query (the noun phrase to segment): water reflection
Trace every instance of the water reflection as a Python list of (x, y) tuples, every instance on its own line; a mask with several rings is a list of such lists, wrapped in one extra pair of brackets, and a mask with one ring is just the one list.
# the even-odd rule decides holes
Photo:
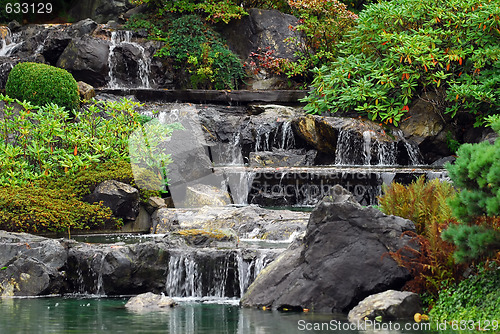
[(285, 313), (238, 308), (237, 300), (227, 300), (221, 305), (221, 300), (197, 302), (187, 299), (181, 300), (177, 307), (161, 312), (141, 313), (128, 311), (124, 306), (128, 298), (69, 298), (52, 297), (52, 298), (0, 299), (0, 333), (104, 333), (161, 333), (184, 334), (228, 334), (325, 333), (385, 333), (390, 334), (413, 333), (432, 333), (429, 331), (405, 330), (405, 323), (400, 323), (400, 330), (388, 330), (381, 327), (364, 331), (351, 330), (343, 317), (330, 314), (300, 313)]

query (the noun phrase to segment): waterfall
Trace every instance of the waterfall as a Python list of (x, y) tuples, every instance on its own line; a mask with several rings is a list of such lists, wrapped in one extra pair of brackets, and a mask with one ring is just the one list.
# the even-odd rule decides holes
[(387, 142), (379, 141), (377, 142), (378, 154), (377, 153), (378, 161), (378, 165), (389, 166), (396, 165), (397, 163), (396, 159), (397, 149), (397, 143), (395, 142)]
[(210, 251), (200, 252), (201, 253), (193, 252), (188, 254), (172, 252), (169, 262), (165, 288), (168, 296), (175, 297), (216, 297), (221, 298), (234, 296), (234, 291), (226, 291), (226, 288), (232, 284), (229, 280), (229, 272), (234, 266), (230, 265), (233, 258), (230, 254), (222, 253), (214, 254)]
[(140, 53), (140, 58), (136, 59), (138, 66), (138, 76), (141, 82), (141, 86), (138, 88), (150, 88), (149, 75), (151, 62), (148, 56), (146, 58), (145, 49), (141, 45), (132, 41), (132, 31), (119, 30), (119, 31), (111, 31), (111, 41), (108, 58), (109, 70), (108, 75), (110, 79), (108, 83), (108, 88), (120, 88), (120, 87), (115, 76), (116, 68), (115, 51), (116, 47), (125, 44), (133, 45)]
[(353, 165), (357, 163), (350, 157), (353, 155), (353, 150), (357, 150), (354, 144), (355, 139), (351, 131), (341, 130), (338, 136), (337, 145), (335, 155), (335, 165)]
[(195, 297), (202, 297), (202, 288), (201, 283), (203, 282), (199, 279), (199, 275), (197, 263), (190, 257), (184, 254), (176, 255), (172, 255), (169, 261), (168, 270), (168, 274), (166, 280), (166, 291), (169, 296), (184, 297), (188, 296)]
[[(285, 150), (293, 148), (295, 145), (295, 141), (294, 134), (292, 128), (292, 122), (290, 121), (284, 121), (281, 125), (280, 129), (281, 133), (281, 140), (277, 143), (275, 143), (277, 147), (277, 148)], [(279, 137), (280, 136), (275, 136), (275, 142), (276, 142)]]
[(180, 251), (172, 252), (169, 260), (165, 288), (167, 295), (173, 297), (193, 297), (197, 298), (208, 297), (224, 298), (227, 297), (241, 297), (263, 268), (266, 266), (274, 259), (276, 252), (270, 252), (264, 249), (252, 250), (244, 250), (239, 249), (229, 252), (224, 252), (202, 251), (185, 253)]
[(256, 172), (244, 170), (237, 173), (232, 173), (228, 175), (228, 180), (232, 198), (234, 204), (244, 205), (248, 203), (248, 196), (251, 190), (253, 182), (256, 176)]
[(371, 161), (371, 135), (372, 131), (364, 131), (363, 134), (364, 143), (363, 144), (363, 150), (365, 165), (370, 165)]
[(0, 52), (0, 56), (10, 56), (15, 48), (16, 48), (24, 43), (22, 42), (17, 42), (17, 40), (19, 36), (19, 34), (15, 34), (13, 35), (11, 31), (8, 27), (0, 27), (0, 36), (2, 41), (1, 44)]
[(256, 256), (247, 261), (246, 262), (240, 250), (237, 254), (238, 276), (239, 280), (239, 284), (240, 298), (244, 294), (250, 285), (256, 278), (258, 275), (273, 259), (268, 257), (268, 253), (261, 250)]

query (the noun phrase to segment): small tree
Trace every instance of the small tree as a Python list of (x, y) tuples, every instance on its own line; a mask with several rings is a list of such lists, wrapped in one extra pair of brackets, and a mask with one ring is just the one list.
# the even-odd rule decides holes
[[(464, 261), (477, 258), (497, 252), (500, 248), (500, 140), (497, 139), (493, 145), (486, 141), (476, 144), (465, 144), (460, 147), (457, 153), (458, 157), (454, 165), (448, 164), (446, 167), (453, 182), (461, 190), (454, 199), (450, 200), (453, 213), (462, 223), (457, 225), (451, 225), (442, 234), (443, 239), (454, 243), (458, 247), (455, 256), (458, 261)], [(500, 134), (500, 121), (496, 121), (492, 126)]]

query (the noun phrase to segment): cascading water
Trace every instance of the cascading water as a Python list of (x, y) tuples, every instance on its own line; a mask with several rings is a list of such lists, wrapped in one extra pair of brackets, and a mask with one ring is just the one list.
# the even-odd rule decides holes
[(243, 251), (238, 249), (233, 252), (219, 253), (209, 251), (203, 252), (172, 252), (168, 265), (168, 270), (165, 287), (165, 292), (168, 296), (175, 297), (214, 297), (218, 298), (233, 297), (241, 297), (263, 268), (273, 260), (275, 254), (264, 249), (252, 250), (252, 254), (242, 254)]
[(22, 45), (23, 41), (19, 42), (18, 41), (19, 34), (12, 34), (11, 30), (7, 27), (0, 27), (1, 46), (0, 51), (0, 56), (6, 56), (6, 57), (10, 56), (13, 51), (19, 46)]
[(269, 151), (275, 149), (285, 150), (289, 149), (294, 148), (295, 144), (295, 139), (294, 134), (292, 128), (291, 121), (284, 121), (277, 124), (279, 125), (270, 127), (269, 124), (261, 124), (257, 127), (255, 137), (254, 152)]
[(381, 140), (377, 138), (379, 136), (372, 130), (367, 130), (363, 132), (361, 138), (355, 131), (344, 130), (340, 130), (338, 135), (337, 146), (335, 154), (335, 165), (346, 166), (350, 165), (383, 166), (394, 166), (398, 164), (398, 142), (403, 143), (408, 155), (408, 165), (415, 166), (421, 165), (420, 154), (418, 147), (405, 139), (403, 133), (399, 130), (393, 132), (394, 139), (390, 140)]
[(140, 57), (136, 59), (138, 66), (138, 72), (137, 74), (141, 82), (141, 86), (136, 88), (150, 88), (149, 76), (151, 63), (149, 58), (146, 56), (144, 47), (139, 44), (131, 41), (133, 33), (130, 31), (120, 30), (111, 32), (111, 41), (108, 58), (109, 70), (108, 74), (109, 78), (108, 87), (114, 89), (121, 88), (115, 75), (117, 63), (116, 60), (115, 49), (119, 46), (126, 44), (131, 45), (139, 51)]

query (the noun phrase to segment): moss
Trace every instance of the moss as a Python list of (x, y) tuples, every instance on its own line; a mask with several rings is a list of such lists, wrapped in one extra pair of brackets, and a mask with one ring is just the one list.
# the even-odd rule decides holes
[(232, 241), (237, 240), (237, 236), (227, 231), (215, 229), (211, 229), (207, 230), (203, 229), (190, 229), (186, 230), (181, 230), (172, 233), (175, 235), (181, 236), (188, 244), (195, 245), (203, 245), (212, 243), (213, 241), (217, 241), (221, 242), (226, 241)]
[(42, 187), (22, 186), (0, 187), (0, 229), (9, 231), (34, 233), (63, 232), (72, 230), (117, 228), (121, 226), (122, 221), (112, 216), (112, 210), (100, 204), (89, 204), (78, 199), (68, 188), (54, 189)]
[(11, 97), (30, 102), (33, 104), (42, 106), (51, 103), (64, 107), (69, 110), (77, 110), (79, 106), (78, 84), (70, 73), (63, 69), (44, 64), (26, 62), (17, 64), (11, 71), (8, 78), (5, 89), (7, 94)]

